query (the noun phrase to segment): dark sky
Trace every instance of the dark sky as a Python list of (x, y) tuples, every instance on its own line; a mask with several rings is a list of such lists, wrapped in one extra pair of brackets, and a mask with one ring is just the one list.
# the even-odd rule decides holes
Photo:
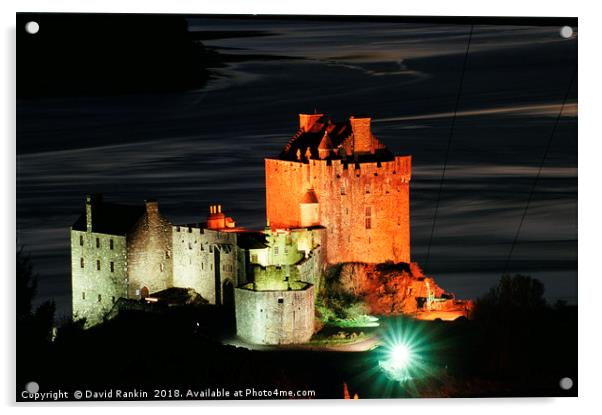
[[(162, 212), (175, 222), (202, 221), (210, 203), (217, 202), (242, 225), (253, 229), (265, 225), (263, 157), (277, 154), (297, 128), (297, 113), (318, 111), (340, 120), (357, 113), (373, 116), (373, 132), (396, 153), (413, 155), (414, 170), (411, 188), (412, 260), (424, 263), (470, 28), (468, 24), (425, 22), (365, 22), (188, 18), (189, 30), (198, 34), (207, 48), (229, 58), (220, 68), (211, 69), (211, 81), (193, 89), (101, 94), (95, 91), (77, 96), (55, 93), (17, 99), (17, 240), (31, 255), (40, 278), (40, 298), (56, 298), (60, 313), (70, 313), (69, 229), (82, 207), (85, 192), (102, 192), (109, 200), (138, 203), (147, 198), (158, 198)], [(525, 273), (543, 280), (549, 299), (577, 300), (577, 81), (570, 84), (577, 57), (577, 35), (565, 40), (559, 34), (560, 26), (475, 25), (470, 47), (427, 271), (445, 288), (464, 298), (480, 296), (498, 280), (567, 90), (568, 99), (552, 141), (510, 264), (510, 271)], [(153, 66), (152, 77), (177, 76), (178, 68), (161, 59), (161, 66)], [(27, 53), (27, 42), (18, 42), (19, 57)]]

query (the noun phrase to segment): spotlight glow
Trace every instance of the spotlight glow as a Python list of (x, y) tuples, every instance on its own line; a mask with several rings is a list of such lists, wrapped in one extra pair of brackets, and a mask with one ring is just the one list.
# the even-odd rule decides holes
[(398, 344), (393, 346), (390, 354), (391, 366), (399, 369), (404, 368), (410, 363), (412, 353), (410, 347), (405, 344)]

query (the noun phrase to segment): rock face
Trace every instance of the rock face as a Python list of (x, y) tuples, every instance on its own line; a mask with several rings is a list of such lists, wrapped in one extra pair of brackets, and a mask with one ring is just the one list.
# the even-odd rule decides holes
[[(404, 264), (379, 264), (348, 263), (340, 265), (338, 278), (342, 289), (349, 293), (359, 297), (363, 297), (373, 314), (386, 315), (402, 314), (415, 316), (421, 313), (436, 312), (449, 312), (456, 316), (465, 315), (473, 307), (471, 302), (456, 300), (454, 295), (440, 288), (433, 278), (425, 276), (420, 268), (416, 263)], [(429, 318), (421, 314), (420, 318)]]

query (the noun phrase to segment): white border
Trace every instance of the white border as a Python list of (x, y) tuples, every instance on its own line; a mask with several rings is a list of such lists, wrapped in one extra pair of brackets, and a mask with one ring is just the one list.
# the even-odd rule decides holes
[[(3, 40), (0, 61), (3, 97), (0, 124), (4, 130), (2, 145), (2, 200), (0, 204), (3, 248), (1, 254), (3, 289), (2, 314), (5, 320), (1, 346), (4, 363), (0, 366), (4, 372), (0, 378), (1, 403), (15, 411), (14, 398), (14, 284), (15, 212), (15, 12), (74, 12), (267, 14), (428, 15), (479, 16), (562, 16), (579, 17), (579, 90), (579, 287), (579, 352), (579, 399), (464, 399), (373, 401), (266, 402), (260, 403), (238, 402), (175, 402), (179, 409), (189, 411), (212, 411), (226, 409), (239, 412), (263, 413), (274, 412), (291, 414), (312, 412), (319, 408), (328, 411), (344, 410), (353, 413), (364, 413), (375, 406), (374, 410), (402, 412), (480, 413), (505, 414), (511, 411), (540, 412), (565, 414), (581, 412), (588, 413), (599, 410), (601, 361), (600, 355), (602, 295), (600, 265), (598, 261), (601, 231), (598, 201), (602, 193), (599, 189), (599, 160), (602, 153), (598, 103), (602, 95), (600, 88), (600, 14), (596, 12), (595, 2), (560, 1), (528, 2), (524, 0), (485, 1), (455, 0), (400, 2), (389, 0), (373, 0), (354, 3), (347, 1), (302, 0), (298, 2), (270, 1), (221, 1), (217, 2), (168, 0), (148, 0), (140, 2), (117, 0), (104, 0), (95, 2), (69, 1), (0, 1)], [(84, 409), (93, 413), (105, 413), (109, 406), (122, 406), (127, 410), (144, 406), (144, 411), (162, 413), (174, 403), (151, 402), (122, 404), (109, 403)], [(83, 410), (73, 405), (27, 406), (26, 410), (60, 413)]]

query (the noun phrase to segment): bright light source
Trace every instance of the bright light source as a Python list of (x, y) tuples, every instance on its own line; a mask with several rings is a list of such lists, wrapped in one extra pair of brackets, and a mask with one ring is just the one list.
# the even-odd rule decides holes
[(411, 357), (411, 349), (405, 344), (398, 344), (392, 347), (390, 356), (391, 366), (397, 368), (403, 368), (407, 366), (410, 361)]

